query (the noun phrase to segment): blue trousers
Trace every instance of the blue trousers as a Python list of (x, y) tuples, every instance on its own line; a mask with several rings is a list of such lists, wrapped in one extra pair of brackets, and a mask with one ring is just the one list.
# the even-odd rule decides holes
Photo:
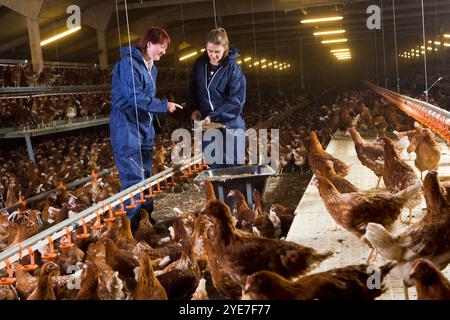
[[(202, 141), (202, 146), (204, 159), (211, 169), (215, 169), (232, 167), (244, 164), (245, 158), (245, 135), (244, 130), (232, 129), (220, 129), (220, 134), (219, 138), (213, 135), (211, 141), (204, 141), (209, 139), (209, 134), (204, 135)], [(222, 147), (220, 145), (220, 135), (222, 137)], [(222, 155), (215, 156), (218, 151)], [(227, 146), (227, 141), (233, 144)]]
[[(119, 172), (119, 178), (121, 182), (121, 191), (126, 189), (131, 186), (142, 181), (144, 179), (149, 178), (152, 174), (153, 149), (148, 150), (142, 150), (142, 168), (139, 150), (138, 152), (125, 156), (115, 156), (115, 162)], [(128, 218), (130, 219), (132, 231), (136, 231), (140, 220), (140, 208), (144, 207), (150, 214), (153, 210), (153, 198), (149, 199), (144, 199), (147, 201), (143, 203), (137, 203), (135, 202), (136, 208), (132, 209), (126, 209)], [(124, 206), (131, 204), (131, 199), (124, 201)], [(140, 199), (140, 194), (134, 196), (134, 201)], [(148, 190), (144, 190), (144, 195), (148, 194)], [(117, 208), (116, 209), (120, 208), (120, 204)]]

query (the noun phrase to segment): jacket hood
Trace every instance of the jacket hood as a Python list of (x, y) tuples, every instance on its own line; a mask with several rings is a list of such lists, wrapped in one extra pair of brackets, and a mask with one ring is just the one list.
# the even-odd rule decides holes
[(240, 56), (240, 52), (236, 49), (235, 48), (231, 48), (229, 49), (228, 58), (231, 59), (235, 59)]
[[(143, 58), (140, 49), (137, 45), (132, 45), (131, 48), (131, 55), (135, 60), (139, 61), (143, 61)], [(120, 52), (122, 57), (130, 57), (130, 50), (129, 46), (125, 46), (120, 48)]]

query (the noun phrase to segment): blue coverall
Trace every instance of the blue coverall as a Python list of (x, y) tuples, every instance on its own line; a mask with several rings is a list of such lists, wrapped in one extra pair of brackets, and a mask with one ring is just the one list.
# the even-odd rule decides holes
[[(199, 108), (203, 118), (207, 116), (211, 117), (212, 122), (219, 123), (226, 127), (222, 129), (223, 145), (223, 164), (207, 163), (213, 169), (238, 165), (238, 152), (242, 154), (245, 152), (245, 137), (234, 129), (241, 129), (245, 133), (245, 125), (243, 117), (243, 109), (246, 99), (246, 80), (242, 70), (236, 60), (239, 55), (239, 51), (230, 47), (228, 54), (221, 62), (219, 67), (208, 85), (208, 80), (207, 69), (209, 58), (206, 52), (195, 61), (193, 68), (191, 81), (188, 94), (188, 99), (187, 104), (190, 109)], [(233, 158), (230, 154), (232, 150), (227, 150), (225, 140), (227, 135), (234, 136), (234, 147)], [(233, 159), (232, 164), (226, 164), (226, 158), (228, 152), (229, 158)], [(214, 139), (210, 142), (203, 141), (203, 151)], [(239, 149), (237, 147), (237, 139), (243, 139)]]
[[(118, 170), (121, 183), (121, 191), (147, 178), (152, 175), (153, 143), (155, 132), (153, 123), (156, 113), (167, 113), (167, 101), (155, 98), (157, 70), (153, 64), (150, 73), (138, 46), (132, 46), (130, 56), (130, 47), (121, 47), (122, 58), (114, 65), (112, 80), (112, 108), (110, 118), (110, 133), (112, 148), (114, 153), (116, 166)], [(133, 232), (137, 229), (140, 218), (139, 212), (141, 204), (136, 204), (136, 209), (127, 210), (127, 215), (131, 221), (131, 225)], [(153, 199), (149, 199), (142, 205), (150, 214), (153, 210)], [(129, 199), (124, 205), (130, 204)], [(142, 155), (142, 167), (141, 164), (141, 153)], [(135, 200), (141, 197), (136, 196)]]

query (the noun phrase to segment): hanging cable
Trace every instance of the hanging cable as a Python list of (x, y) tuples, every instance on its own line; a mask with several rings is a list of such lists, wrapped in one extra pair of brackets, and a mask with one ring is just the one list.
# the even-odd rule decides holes
[[(257, 90), (258, 96), (259, 116), (259, 121), (262, 122), (262, 110), (260, 93), (259, 82), (259, 72), (257, 67), (256, 66), (256, 70)], [(256, 58), (256, 39), (255, 26), (254, 17), (253, 0), (251, 0), (251, 5), (252, 25), (253, 32), (254, 48), (254, 55)]]
[[(181, 13), (182, 31), (183, 42), (186, 43), (185, 32), (184, 19), (183, 2), (184, 1), (180, 0), (180, 9)], [(188, 68), (186, 63), (185, 66), (185, 71), (186, 81), (189, 82), (189, 73)]]
[[(272, 0), (273, 14), (273, 24), (274, 34), (275, 52), (275, 57), (276, 61), (279, 61), (278, 53), (277, 34), (276, 24), (275, 7), (275, 0)], [(280, 83), (279, 74), (280, 73), (276, 72), (277, 78), (277, 83), (278, 95), (280, 92)]]
[(378, 87), (379, 85), (379, 80), (378, 63), (378, 49), (377, 44), (376, 29), (374, 29), (374, 48), (375, 62), (376, 80)]
[[(117, 0), (115, 1), (116, 11), (116, 16), (118, 31), (119, 45), (119, 49), (122, 47), (121, 42), (121, 33), (120, 26), (119, 13), (118, 4)], [(120, 54), (121, 55), (122, 55), (121, 51), (119, 50)]]
[(384, 23), (383, 4), (383, 0), (381, 0), (381, 16), (382, 32), (382, 36), (383, 54), (384, 71), (385, 85), (386, 90), (387, 88), (387, 78), (386, 63), (386, 59), (385, 42)]
[(428, 103), (428, 92), (427, 73), (427, 54), (426, 43), (425, 32), (424, 13), (424, 9), (423, 0), (421, 0), (421, 4), (422, 22), (423, 39), (424, 53), (424, 73), (425, 89), (425, 93), (426, 103)]
[(392, 0), (393, 17), (394, 33), (395, 52), (396, 73), (397, 88), (397, 92), (400, 93), (400, 81), (399, 77), (398, 60), (398, 50), (397, 43), (396, 24), (395, 3), (395, 0)]
[[(128, 40), (130, 59), (130, 64), (132, 76), (133, 93), (136, 119), (136, 123), (138, 138), (139, 147), (140, 163), (140, 171), (142, 180), (144, 180), (145, 179), (143, 167), (143, 159), (141, 146), (140, 133), (139, 117), (138, 115), (137, 102), (135, 85), (134, 72), (132, 56), (131, 41), (129, 26), (129, 23), (127, 7), (127, 0), (124, 0), (125, 4), (125, 11), (127, 28)], [(133, 160), (132, 157), (131, 160)]]
[(216, 5), (215, 0), (213, 0), (213, 4), (214, 18), (215, 26), (216, 30), (218, 26), (217, 23), (217, 18), (216, 9)]

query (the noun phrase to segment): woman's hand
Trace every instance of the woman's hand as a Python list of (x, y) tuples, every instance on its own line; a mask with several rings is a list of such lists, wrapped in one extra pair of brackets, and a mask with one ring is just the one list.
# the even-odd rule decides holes
[(196, 111), (192, 112), (191, 116), (191, 120), (195, 122), (196, 121), (200, 120), (201, 118), (201, 112), (198, 110), (194, 110)]
[(204, 118), (204, 124), (206, 125), (211, 123), (211, 118), (212, 117), (208, 116)]
[(180, 105), (172, 102), (168, 102), (167, 104), (167, 108), (168, 112), (173, 113), (177, 108), (182, 109), (184, 108)]

